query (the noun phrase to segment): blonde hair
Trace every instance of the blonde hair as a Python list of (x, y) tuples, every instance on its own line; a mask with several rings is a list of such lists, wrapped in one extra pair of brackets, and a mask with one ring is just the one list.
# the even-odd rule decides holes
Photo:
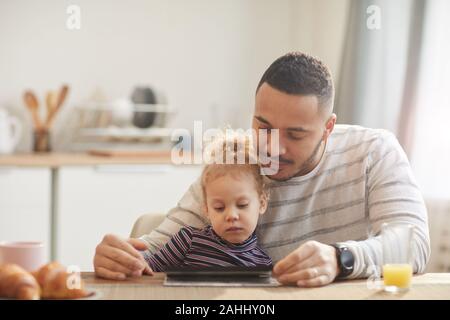
[(249, 174), (252, 178), (255, 184), (256, 191), (260, 197), (268, 198), (268, 191), (263, 176), (260, 172), (260, 166), (257, 160), (256, 153), (253, 147), (252, 139), (251, 135), (228, 129), (221, 131), (209, 145), (205, 148), (204, 157), (207, 163), (202, 171), (201, 180), (202, 189), (205, 203), (206, 203), (206, 185), (210, 182), (218, 178), (229, 174), (233, 175), (245, 173)]

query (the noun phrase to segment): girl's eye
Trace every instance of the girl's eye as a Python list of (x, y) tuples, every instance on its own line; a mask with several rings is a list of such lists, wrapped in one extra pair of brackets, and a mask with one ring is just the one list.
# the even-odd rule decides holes
[(243, 209), (248, 207), (248, 203), (244, 204), (238, 204), (238, 207), (239, 209)]
[(224, 207), (215, 207), (214, 210), (220, 212), (222, 212), (224, 209)]

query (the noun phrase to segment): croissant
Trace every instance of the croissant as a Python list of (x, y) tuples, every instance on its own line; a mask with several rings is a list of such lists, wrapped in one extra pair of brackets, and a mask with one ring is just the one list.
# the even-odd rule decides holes
[(45, 299), (72, 299), (81, 298), (87, 296), (87, 293), (84, 288), (84, 284), (80, 279), (79, 286), (75, 288), (70, 288), (70, 279), (71, 273), (67, 272), (65, 267), (57, 262), (52, 262), (43, 266), (33, 273), (33, 274), (41, 288), (41, 297)]
[(15, 264), (5, 264), (0, 266), (0, 297), (13, 298), (25, 300), (38, 300), (40, 297), (40, 288), (38, 283), (34, 277), (28, 272), (21, 267)]

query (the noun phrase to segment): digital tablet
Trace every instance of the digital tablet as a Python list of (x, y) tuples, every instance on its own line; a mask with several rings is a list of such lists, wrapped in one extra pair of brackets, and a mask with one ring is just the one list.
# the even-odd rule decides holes
[(230, 277), (234, 278), (237, 277), (270, 277), (272, 272), (272, 266), (256, 266), (252, 267), (234, 266), (228, 267), (206, 267), (202, 268), (196, 267), (173, 267), (165, 271), (168, 277), (184, 277), (221, 277), (219, 278)]
[(272, 271), (272, 266), (240, 267), (233, 266), (231, 267), (208, 267), (202, 268), (182, 267), (172, 268), (166, 271), (166, 277), (164, 283), (165, 286), (187, 286), (191, 287), (196, 286), (214, 286), (237, 287), (271, 287), (280, 285), (275, 279), (271, 277)]

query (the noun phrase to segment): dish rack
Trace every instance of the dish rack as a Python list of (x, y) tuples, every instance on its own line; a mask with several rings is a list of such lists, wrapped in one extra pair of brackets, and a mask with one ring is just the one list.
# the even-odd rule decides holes
[[(169, 126), (170, 122), (176, 114), (176, 110), (169, 105), (163, 104), (134, 104), (129, 101), (123, 101), (120, 103), (90, 103), (75, 107), (74, 106), (72, 122), (74, 126), (71, 149), (75, 151), (104, 150), (112, 149), (115, 150), (154, 150), (169, 149), (175, 143), (170, 140), (173, 130)], [(145, 128), (138, 127), (133, 123), (135, 115), (144, 116), (151, 115), (152, 121), (151, 125)]]

